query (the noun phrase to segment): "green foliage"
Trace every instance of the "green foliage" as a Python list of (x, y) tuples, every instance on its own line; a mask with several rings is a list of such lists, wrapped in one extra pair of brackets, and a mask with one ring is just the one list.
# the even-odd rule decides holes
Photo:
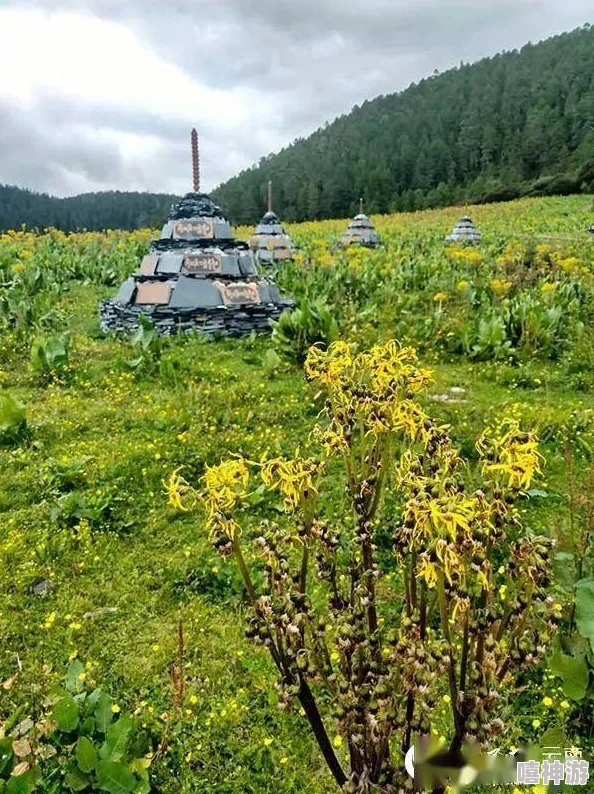
[(263, 366), (265, 373), (270, 376), (277, 374), (282, 362), (281, 358), (273, 348), (269, 348), (264, 355)]
[(68, 334), (58, 334), (53, 336), (37, 338), (32, 342), (30, 360), (33, 371), (43, 378), (48, 380), (64, 376), (69, 364), (69, 359), (70, 337)]
[[(115, 715), (111, 697), (101, 689), (87, 689), (85, 668), (79, 660), (75, 660), (70, 664), (65, 680), (65, 689), (54, 704), (51, 719), (56, 725), (56, 730), (48, 738), (59, 753), (53, 757), (53, 762), (63, 764), (64, 779), (67, 789), (73, 792), (97, 790), (117, 794), (148, 794), (150, 787), (148, 772), (148, 763), (143, 756), (149, 750), (148, 740), (139, 729), (134, 719), (126, 714)], [(51, 764), (43, 771), (50, 778)]]
[(576, 585), (575, 605), (576, 605), (575, 617), (577, 629), (583, 637), (589, 641), (593, 653), (594, 651), (594, 579), (580, 579)]
[(585, 656), (573, 656), (565, 654), (558, 650), (549, 660), (549, 669), (562, 679), (562, 686), (564, 693), (570, 698), (574, 700), (581, 700), (585, 697), (589, 682), (589, 669)]
[(15, 443), (21, 440), (26, 436), (28, 431), (25, 408), (15, 397), (8, 393), (4, 392), (0, 394), (0, 444), (10, 444)]
[(339, 332), (333, 309), (322, 300), (307, 302), (299, 308), (292, 311), (285, 311), (273, 326), (272, 341), (278, 355), (290, 362), (297, 364), (302, 364), (311, 345), (318, 344), (326, 346), (337, 339)]
[(139, 317), (139, 327), (131, 338), (130, 342), (132, 347), (134, 358), (126, 363), (131, 369), (145, 372), (153, 368), (159, 361), (163, 347), (163, 339), (155, 329), (153, 324), (150, 319), (141, 314)]
[(560, 677), (563, 693), (578, 706), (573, 710), (573, 723), (583, 731), (588, 731), (594, 703), (594, 563), (591, 552), (594, 541), (594, 495), (591, 488), (594, 483), (594, 471), (590, 466), (582, 480), (577, 480), (574, 473), (575, 455), (568, 444), (566, 455), (566, 464), (569, 474), (569, 491), (568, 495), (570, 518), (568, 530), (560, 533), (560, 542), (565, 549), (556, 554), (557, 569), (560, 575), (558, 581), (568, 602), (568, 610), (555, 652), (548, 660), (549, 670)]

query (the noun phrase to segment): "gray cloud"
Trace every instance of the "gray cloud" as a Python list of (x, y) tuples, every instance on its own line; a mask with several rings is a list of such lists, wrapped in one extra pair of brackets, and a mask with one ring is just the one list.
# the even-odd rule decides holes
[[(32, 107), (5, 100), (0, 110), (0, 182), (14, 182), (64, 195), (82, 189), (144, 189), (183, 192), (188, 184), (188, 129), (195, 116), (200, 128), (203, 171), (209, 188), (274, 150), (309, 132), (366, 99), (399, 90), (433, 72), (533, 41), (587, 22), (592, 8), (587, 0), (459, 0), (361, 0), (347, 4), (342, 0), (260, 0), (255, 4), (241, 0), (75, 0), (63, 0), (58, 7), (126, 25), (147, 49), (167, 63), (176, 65), (195, 84), (227, 93), (230, 109), (239, 95), (253, 102), (253, 117), (244, 124), (230, 124), (219, 106), (210, 114), (190, 103), (185, 114), (171, 113), (163, 99), (153, 107), (131, 108), (91, 95), (73, 99), (66, 84), (61, 90), (39, 92)], [(152, 156), (125, 158), (117, 144), (118, 136), (140, 136), (152, 142)], [(58, 9), (56, 0), (9, 0), (8, 7)], [(25, 155), (23, 142), (31, 146)]]

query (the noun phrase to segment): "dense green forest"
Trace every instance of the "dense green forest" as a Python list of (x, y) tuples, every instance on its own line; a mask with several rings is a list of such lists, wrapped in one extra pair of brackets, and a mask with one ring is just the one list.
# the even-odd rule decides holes
[(11, 186), (0, 185), (0, 230), (20, 228), (23, 223), (29, 228), (46, 228), (51, 226), (67, 231), (79, 230), (132, 229), (160, 226), (176, 198), (174, 195), (114, 191), (90, 193), (64, 198), (58, 198)]
[(214, 194), (234, 222), (253, 223), (264, 210), (266, 181), (272, 179), (275, 184), (275, 208), (287, 221), (339, 217), (355, 213), (359, 196), (365, 196), (367, 211), (378, 213), (426, 208), (464, 201), (482, 202), (511, 199), (523, 195), (543, 195), (594, 192), (594, 27), (589, 26), (490, 58), (425, 79), (402, 92), (367, 101), (306, 138), (302, 139), (220, 186)]

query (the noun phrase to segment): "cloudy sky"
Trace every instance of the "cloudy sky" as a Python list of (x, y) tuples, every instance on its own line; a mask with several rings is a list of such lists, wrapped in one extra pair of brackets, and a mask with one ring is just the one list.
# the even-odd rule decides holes
[(327, 0), (22, 0), (0, 0), (0, 183), (14, 184), (63, 196), (93, 190), (115, 189), (183, 193), (190, 189), (189, 132), (196, 125), (201, 139), (203, 187), (209, 189), (266, 155), (307, 134), (367, 98), (403, 89), (411, 82), (464, 61), (470, 61), (594, 21), (591, 0)]

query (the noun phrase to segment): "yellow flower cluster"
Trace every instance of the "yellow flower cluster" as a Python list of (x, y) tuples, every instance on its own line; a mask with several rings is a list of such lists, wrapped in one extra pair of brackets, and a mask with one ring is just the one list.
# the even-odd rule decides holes
[(477, 443), (477, 448), (482, 459), (482, 473), (484, 477), (490, 479), (499, 485), (509, 488), (528, 488), (535, 475), (540, 473), (540, 464), (542, 457), (538, 451), (538, 445), (535, 433), (522, 431), (517, 420), (510, 420), (503, 423), (498, 432), (488, 429), (482, 434)]
[(279, 458), (265, 462), (260, 469), (263, 482), (269, 487), (280, 491), (284, 497), (285, 509), (290, 512), (317, 496), (316, 480), (321, 468), (320, 462), (313, 458), (305, 459), (298, 456), (291, 460)]
[(512, 286), (512, 281), (503, 280), (498, 278), (492, 278), (489, 283), (491, 288), (493, 292), (496, 296), (501, 297), (505, 296), (511, 290)]
[(471, 266), (480, 266), (484, 261), (482, 254), (478, 250), (468, 247), (450, 246), (446, 251), (447, 257), (452, 261), (463, 264), (467, 264)]
[(231, 539), (235, 538), (239, 533), (240, 529), (231, 514), (236, 505), (246, 497), (249, 480), (249, 473), (245, 459), (237, 458), (225, 461), (216, 466), (208, 467), (203, 477), (204, 489), (203, 499), (208, 513), (207, 524), (212, 532), (218, 529)]
[(335, 342), (325, 351), (317, 347), (310, 348), (305, 364), (305, 371), (308, 378), (323, 385), (328, 390), (330, 426), (322, 438), (327, 452), (346, 450), (354, 428), (359, 427), (365, 435), (371, 435), (377, 438), (387, 433), (403, 433), (411, 438), (422, 436), (428, 416), (412, 398), (427, 387), (431, 380), (429, 371), (418, 367), (418, 362), (415, 351), (410, 348), (400, 347), (393, 339), (384, 344), (375, 345), (367, 352), (356, 355), (346, 342)]
[(185, 479), (179, 475), (180, 467), (172, 472), (169, 477), (164, 483), (168, 497), (168, 501), (171, 506), (178, 510), (185, 511), (189, 509), (184, 498), (192, 493), (192, 489)]

